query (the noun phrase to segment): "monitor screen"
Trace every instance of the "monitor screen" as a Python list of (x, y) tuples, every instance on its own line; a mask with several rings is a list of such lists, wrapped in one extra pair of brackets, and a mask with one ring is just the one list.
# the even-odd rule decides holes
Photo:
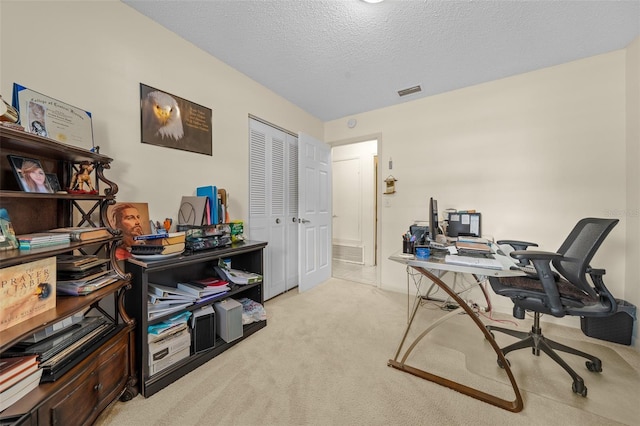
[(435, 241), (438, 234), (438, 212), (437, 201), (431, 196), (429, 204), (429, 237), (431, 241)]

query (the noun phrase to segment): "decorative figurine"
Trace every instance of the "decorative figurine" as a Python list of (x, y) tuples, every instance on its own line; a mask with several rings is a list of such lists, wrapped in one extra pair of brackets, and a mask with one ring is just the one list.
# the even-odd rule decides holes
[[(92, 183), (91, 178), (91, 173), (94, 169), (94, 165), (88, 162), (84, 162), (79, 165), (79, 169), (73, 175), (69, 189), (69, 193), (88, 193), (93, 194), (97, 193)], [(83, 190), (85, 183), (89, 189), (88, 191)]]

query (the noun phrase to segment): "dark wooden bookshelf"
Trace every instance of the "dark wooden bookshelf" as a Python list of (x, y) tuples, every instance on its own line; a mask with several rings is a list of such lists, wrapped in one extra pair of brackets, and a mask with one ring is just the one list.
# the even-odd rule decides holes
[[(0, 354), (5, 353), (17, 343), (78, 313), (101, 313), (110, 319), (113, 328), (107, 334), (76, 351), (65, 362), (65, 367), (54, 382), (42, 383), (27, 395), (0, 413), (0, 423), (41, 425), (58, 424), (91, 424), (104, 409), (116, 399), (128, 400), (138, 393), (133, 361), (134, 332), (135, 324), (124, 308), (125, 295), (131, 287), (130, 279), (115, 261), (113, 253), (120, 241), (119, 232), (108, 227), (106, 216), (107, 205), (114, 204), (118, 186), (104, 175), (104, 171), (110, 168), (111, 158), (91, 150), (62, 143), (22, 131), (0, 126), (0, 207), (7, 209), (16, 235), (47, 231), (55, 228), (71, 226), (107, 226), (111, 232), (111, 237), (92, 241), (74, 242), (28, 250), (0, 250), (0, 270), (63, 254), (93, 254), (110, 259), (110, 265), (119, 275), (120, 280), (84, 296), (57, 296), (55, 307), (16, 324), (2, 332), (0, 342)], [(90, 194), (57, 193), (53, 194), (25, 192), (21, 191), (7, 155), (38, 159), (47, 173), (55, 174), (63, 188), (68, 184), (78, 163), (89, 162), (94, 165), (93, 181), (98, 193)]]
[(147, 262), (135, 259), (128, 260), (125, 266), (126, 272), (131, 274), (133, 288), (126, 300), (126, 310), (135, 318), (136, 326), (136, 370), (139, 375), (138, 381), (142, 395), (148, 397), (156, 393), (174, 381), (242, 341), (267, 325), (265, 320), (244, 325), (241, 338), (227, 342), (216, 335), (215, 343), (213, 347), (204, 351), (195, 353), (191, 350), (191, 355), (152, 375), (149, 372), (149, 357), (148, 326), (159, 323), (184, 311), (193, 311), (226, 299), (248, 298), (260, 304), (264, 303), (264, 282), (241, 285), (232, 285), (229, 291), (205, 302), (195, 303), (179, 312), (173, 312), (149, 321), (147, 309), (148, 287), (149, 282), (175, 287), (178, 282), (186, 282), (216, 275), (213, 268), (220, 259), (231, 259), (232, 268), (257, 273), (264, 276), (264, 265), (263, 252), (267, 242), (246, 241), (232, 244), (231, 246), (211, 249), (164, 260)]

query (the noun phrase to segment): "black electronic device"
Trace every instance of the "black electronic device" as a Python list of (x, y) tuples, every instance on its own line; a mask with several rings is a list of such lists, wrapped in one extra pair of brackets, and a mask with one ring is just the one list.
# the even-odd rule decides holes
[(438, 210), (437, 201), (431, 196), (429, 203), (429, 237), (430, 241), (435, 242), (437, 236), (439, 232), (438, 219)]

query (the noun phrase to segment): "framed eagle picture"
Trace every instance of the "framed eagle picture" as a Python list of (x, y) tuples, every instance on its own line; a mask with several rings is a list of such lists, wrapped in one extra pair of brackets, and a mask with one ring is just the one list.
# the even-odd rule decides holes
[(212, 110), (174, 95), (140, 83), (141, 127), (141, 137), (142, 143), (177, 149), (208, 155), (212, 156)]

